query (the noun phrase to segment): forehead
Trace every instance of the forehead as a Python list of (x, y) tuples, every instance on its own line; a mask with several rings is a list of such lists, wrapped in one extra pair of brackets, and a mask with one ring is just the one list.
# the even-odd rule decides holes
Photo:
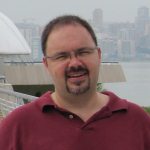
[(59, 25), (54, 28), (53, 29), (49, 35), (48, 38), (50, 38), (55, 35), (60, 34), (58, 35), (59, 37), (65, 35), (63, 36), (68, 35), (74, 36), (72, 35), (78, 34), (82, 32), (82, 35), (84, 33), (85, 35), (85, 33), (89, 35), (90, 35), (89, 31), (87, 29), (81, 25), (76, 23), (75, 25), (75, 23), (73, 24)]
[[(84, 45), (87, 46), (89, 45), (86, 45), (88, 43), (90, 44), (95, 42), (93, 40), (90, 34), (87, 30), (87, 29), (82, 26), (78, 24), (68, 24), (70, 25), (66, 25), (55, 27), (48, 37), (47, 43), (47, 47), (48, 49), (52, 47), (53, 49), (55, 45), (56, 46), (62, 46), (62, 47), (66, 45), (69, 49), (69, 45), (72, 45), (72, 47), (76, 46), (82, 44), (80, 45), (84, 44), (86, 44)], [(92, 45), (94, 46), (96, 44)]]

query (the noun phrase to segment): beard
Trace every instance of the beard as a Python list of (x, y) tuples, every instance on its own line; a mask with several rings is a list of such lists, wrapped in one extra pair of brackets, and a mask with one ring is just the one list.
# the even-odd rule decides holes
[[(87, 68), (82, 66), (78, 66), (76, 67), (70, 67), (68, 70), (67, 68), (65, 72), (66, 82), (66, 88), (68, 92), (69, 93), (74, 95), (78, 95), (86, 93), (90, 88), (90, 83), (89, 72)], [(84, 79), (80, 80), (81, 79), (73, 81), (72, 83), (68, 81), (71, 78), (75, 78), (73, 77), (77, 78), (75, 77), (79, 78), (77, 77), (81, 78), (80, 77), (82, 78), (83, 76), (83, 78)]]
[(69, 93), (74, 95), (78, 95), (82, 94), (86, 92), (90, 89), (90, 82), (88, 79), (87, 81), (83, 81), (86, 83), (82, 83), (79, 85), (80, 84), (73, 85), (73, 86), (68, 84), (67, 82), (66, 84), (66, 88)]

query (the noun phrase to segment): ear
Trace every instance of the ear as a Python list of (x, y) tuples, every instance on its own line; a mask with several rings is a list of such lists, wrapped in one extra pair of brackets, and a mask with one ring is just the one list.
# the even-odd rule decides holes
[(46, 58), (44, 56), (43, 59), (43, 63), (46, 68), (48, 68), (48, 63)]
[(99, 60), (101, 60), (101, 50), (98, 46), (98, 52)]

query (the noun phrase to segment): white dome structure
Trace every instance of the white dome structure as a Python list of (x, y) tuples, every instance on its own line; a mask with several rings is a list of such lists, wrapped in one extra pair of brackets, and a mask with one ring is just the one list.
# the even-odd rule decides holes
[(15, 54), (16, 55), (20, 54), (18, 55), (26, 54), (30, 54), (31, 52), (31, 50), (24, 38), (15, 25), (9, 18), (4, 15), (5, 14), (0, 13), (0, 55), (8, 55)]

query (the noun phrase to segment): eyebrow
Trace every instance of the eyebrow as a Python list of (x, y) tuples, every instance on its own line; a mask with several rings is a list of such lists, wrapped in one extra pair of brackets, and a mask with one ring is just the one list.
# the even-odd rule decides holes
[(98, 47), (83, 47), (76, 49), (72, 50), (69, 52), (68, 52), (65, 50), (64, 50), (60, 52), (56, 52), (56, 53), (51, 55), (51, 56), (46, 55), (46, 57), (54, 57), (58, 55), (61, 55), (69, 53), (73, 51), (82, 51), (84, 49), (91, 49), (91, 50), (96, 48)]
[(58, 55), (68, 54), (66, 53), (68, 52), (63, 51), (61, 52), (56, 52), (56, 53), (49, 56), (50, 55), (46, 55), (46, 57), (50, 57), (48, 58), (54, 57)]
[(53, 55), (53, 56), (57, 55), (61, 55), (69, 53), (70, 52), (63, 51), (62, 52), (58, 52)]

